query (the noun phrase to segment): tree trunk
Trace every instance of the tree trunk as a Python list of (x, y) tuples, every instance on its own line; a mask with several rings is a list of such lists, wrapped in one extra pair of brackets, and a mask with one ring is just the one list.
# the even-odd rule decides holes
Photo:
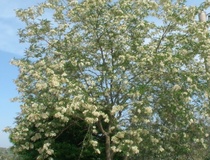
[(110, 124), (108, 127), (108, 132), (105, 131), (102, 125), (101, 120), (101, 118), (98, 122), (99, 130), (100, 128), (101, 132), (105, 135), (106, 140), (105, 144), (106, 154), (106, 160), (113, 160), (113, 155), (114, 155), (111, 149), (111, 144), (110, 129)]
[(111, 151), (110, 137), (108, 134), (104, 136), (106, 136), (106, 160), (112, 160), (113, 158)]
[(125, 155), (124, 160), (128, 160), (128, 156), (126, 156)]

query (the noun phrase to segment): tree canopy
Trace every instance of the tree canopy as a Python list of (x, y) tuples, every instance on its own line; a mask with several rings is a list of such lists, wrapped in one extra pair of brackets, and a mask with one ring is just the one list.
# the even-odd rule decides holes
[(90, 155), (94, 159), (104, 159), (111, 160), (120, 157), (126, 159), (167, 159), (172, 156), (176, 159), (186, 159), (195, 154), (195, 148), (204, 151), (207, 147), (209, 120), (209, 73), (208, 69), (210, 48), (209, 33), (209, 22), (198, 22), (195, 16), (210, 5), (207, 1), (201, 7), (187, 6), (185, 0), (85, 0), (81, 1), (71, 0), (47, 0), (47, 1), (26, 9), (17, 9), (17, 15), (25, 24), (25, 28), (19, 30), (20, 41), (29, 45), (23, 58), (13, 60), (13, 64), (19, 68), (19, 76), (15, 82), (20, 94), (17, 98), (21, 103), (21, 112), (16, 119), (16, 126), (9, 130), (11, 140), (14, 144), (13, 148), (17, 153), (22, 154), (29, 152), (35, 152), (35, 156), (38, 160), (49, 159), (54, 159), (59, 156), (59, 152), (66, 153), (65, 149), (61, 151), (56, 147), (64, 142), (70, 153), (75, 149), (79, 152), (77, 159)]

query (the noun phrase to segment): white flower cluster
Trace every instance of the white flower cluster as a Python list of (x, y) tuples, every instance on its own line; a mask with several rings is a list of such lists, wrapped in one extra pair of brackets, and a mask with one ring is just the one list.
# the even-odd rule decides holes
[[(42, 154), (46, 154), (45, 157), (49, 157), (47, 156), (52, 155), (54, 154), (54, 150), (50, 149), (50, 145), (52, 144), (49, 143), (44, 143), (43, 147), (38, 149), (38, 151), (42, 156)], [(41, 160), (41, 155), (40, 158)], [(38, 157), (37, 159), (39, 159)]]
[(181, 86), (177, 84), (175, 84), (172, 89), (174, 91), (179, 91), (181, 88)]
[(152, 112), (152, 108), (150, 107), (145, 107), (144, 110), (146, 114), (151, 114)]

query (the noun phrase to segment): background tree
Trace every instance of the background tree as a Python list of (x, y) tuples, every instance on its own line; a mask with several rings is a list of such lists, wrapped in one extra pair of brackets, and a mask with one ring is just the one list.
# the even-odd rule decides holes
[[(195, 20), (195, 16), (210, 4), (206, 2), (202, 7), (186, 7), (184, 0), (153, 0), (120, 0), (116, 1), (106, 0), (85, 0), (81, 2), (60, 0), (49, 0), (31, 8), (18, 10), (17, 15), (27, 26), (19, 31), (21, 42), (29, 43), (29, 47), (26, 51), (25, 58), (12, 61), (21, 70), (16, 82), (20, 95), (18, 99), (22, 102), (20, 114), (17, 118), (17, 125), (10, 130), (15, 152), (20, 154), (29, 151), (36, 151), (37, 159), (45, 159), (56, 158), (67, 149), (72, 151), (71, 147), (74, 142), (75, 123), (86, 131), (78, 131), (77, 140), (82, 141), (79, 150), (86, 149), (75, 156), (87, 156), (92, 149), (84, 147), (91, 143), (95, 153), (90, 155), (94, 160), (96, 155), (101, 159), (105, 156), (107, 160), (117, 159), (117, 157), (128, 159), (166, 159), (170, 158), (179, 159), (190, 158), (196, 145), (199, 149), (206, 148), (206, 142), (209, 112), (208, 97), (208, 82), (209, 74), (203, 61), (206, 57), (210, 48), (209, 33), (206, 27), (210, 26), (208, 22), (200, 23)], [(60, 150), (56, 149), (65, 142), (65, 148)]]
[(11, 150), (12, 149), (5, 148), (1, 148), (0, 146), (0, 160), (22, 160), (21, 157), (14, 154), (13, 153)]

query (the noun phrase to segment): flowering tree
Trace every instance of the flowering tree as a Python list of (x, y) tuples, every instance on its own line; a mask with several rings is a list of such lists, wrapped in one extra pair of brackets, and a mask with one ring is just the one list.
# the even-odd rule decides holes
[(171, 156), (177, 159), (191, 157), (193, 147), (206, 148), (206, 128), (209, 124), (208, 85), (209, 74), (202, 59), (207, 59), (207, 54), (210, 48), (209, 34), (206, 28), (209, 24), (208, 22), (197, 22), (194, 16), (210, 4), (206, 3), (201, 7), (185, 7), (185, 0), (120, 0), (116, 1), (106, 0), (86, 0), (77, 2), (72, 0), (49, 0), (36, 6), (26, 9), (17, 10), (17, 15), (27, 26), (19, 31), (21, 41), (30, 45), (27, 50), (24, 58), (12, 61), (15, 65), (19, 67), (20, 71), (16, 84), (20, 93), (18, 100), (22, 102), (20, 114), (17, 118), (17, 124), (14, 128), (10, 129), (11, 137), (16, 152), (21, 153), (32, 150), (37, 150), (38, 155), (37, 159), (53, 159), (56, 155), (55, 148), (56, 140), (61, 137), (66, 130), (71, 131), (72, 124), (79, 121), (85, 122), (86, 129), (81, 148), (91, 143), (96, 154), (105, 154), (107, 160), (116, 159), (116, 155), (129, 159), (166, 159)]

